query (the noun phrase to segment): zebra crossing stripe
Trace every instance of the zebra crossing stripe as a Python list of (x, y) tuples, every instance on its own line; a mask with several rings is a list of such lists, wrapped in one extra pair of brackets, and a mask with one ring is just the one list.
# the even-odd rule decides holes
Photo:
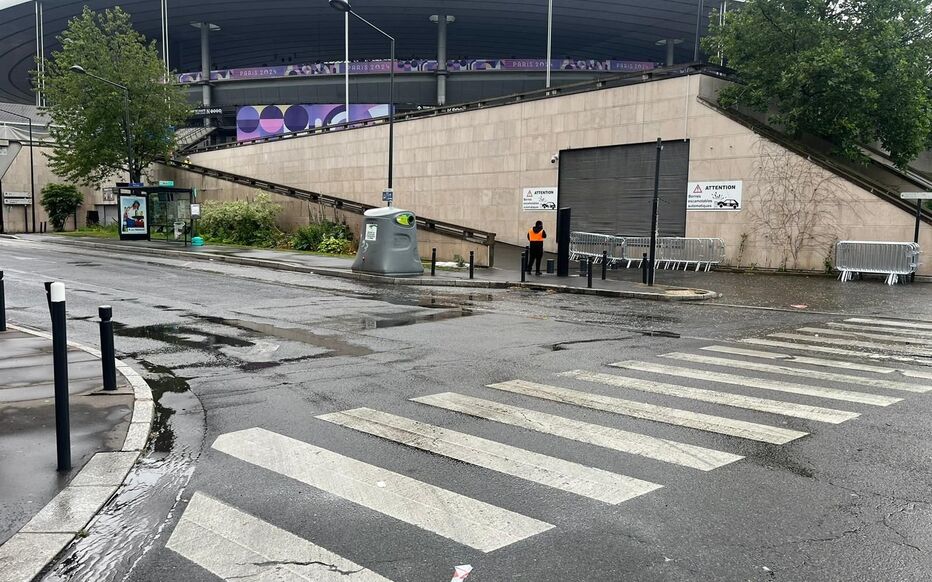
[(165, 546), (222, 579), (287, 580), (330, 582), (345, 581), (351, 576), (352, 580), (362, 582), (392, 582), (387, 579), (315, 544), (199, 492), (195, 492)]
[(623, 388), (690, 399), (734, 407), (835, 424), (858, 417), (858, 413), (741, 395), (669, 384), (609, 374), (588, 372), (580, 369), (559, 374), (563, 376)]
[(360, 408), (341, 412), (321, 415), (317, 418), (379, 437), (551, 487), (612, 504), (617, 504), (658, 489), (661, 485), (544, 455), (486, 439), (366, 408)]
[(798, 329), (798, 331), (815, 334), (822, 334), (835, 336), (872, 339), (897, 343), (902, 343), (926, 346), (932, 345), (932, 340), (920, 338), (898, 336), (894, 335), (873, 333), (826, 328), (820, 328), (804, 327)]
[(859, 376), (796, 368), (788, 366), (783, 366), (737, 360), (684, 353), (667, 353), (661, 357), (696, 363), (707, 364), (763, 372), (824, 380), (838, 382), (853, 383), (858, 385), (920, 393), (924, 393), (932, 390), (932, 386), (925, 386), (914, 383), (899, 382), (886, 379), (866, 378)]
[[(897, 355), (873, 352), (868, 352), (832, 347), (757, 338), (747, 338), (739, 341), (743, 343), (764, 346), (781, 348), (813, 353), (823, 353), (873, 359), (922, 364), (932, 364), (932, 360), (906, 355)], [(848, 345), (848, 341), (841, 344)]]
[(836, 322), (828, 322), (826, 325), (833, 328), (866, 332), (875, 332), (882, 331), (883, 333), (917, 337), (922, 338), (932, 338), (932, 331), (921, 331), (915, 329), (884, 327), (860, 325)]
[(774, 333), (767, 336), (782, 339), (788, 339), (810, 343), (834, 345), (840, 346), (857, 347), (881, 351), (887, 351), (897, 353), (903, 353), (910, 355), (932, 357), (932, 352), (923, 348), (918, 347), (883, 344), (878, 343), (847, 339), (818, 337), (817, 336), (789, 333)]
[(911, 322), (892, 320), (888, 320), (868, 318), (850, 318), (845, 320), (846, 322), (895, 327), (899, 327), (917, 329), (932, 330), (932, 323)]
[(817, 358), (793, 355), (780, 352), (753, 350), (730, 346), (714, 345), (699, 348), (703, 350), (734, 355), (739, 355), (757, 358), (805, 364), (816, 366), (868, 372), (883, 374), (894, 374), (917, 378), (932, 379), (932, 373), (900, 368), (895, 368), (838, 360)]
[(489, 552), (551, 529), (552, 525), (345, 456), (260, 428), (254, 428), (221, 435), (214, 441), (213, 448), (244, 461), (307, 484), (365, 507), (484, 552)]
[(519, 380), (505, 382), (489, 385), (490, 388), (582, 407), (716, 433), (752, 440), (782, 445), (807, 435), (805, 432), (688, 411), (572, 390), (558, 387)]
[(501, 403), (448, 392), (410, 399), (416, 402), (538, 432), (677, 465), (708, 471), (742, 459), (742, 456), (716, 450), (589, 423)]
[(721, 383), (797, 394), (878, 406), (886, 406), (902, 401), (900, 398), (808, 385), (784, 382), (703, 370), (697, 370), (644, 362), (628, 361), (609, 365), (621, 368)]

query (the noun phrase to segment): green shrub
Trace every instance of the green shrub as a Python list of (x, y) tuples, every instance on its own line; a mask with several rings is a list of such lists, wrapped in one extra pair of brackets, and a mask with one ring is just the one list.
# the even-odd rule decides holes
[(279, 245), (282, 234), (276, 226), (276, 219), (281, 210), (280, 206), (272, 202), (268, 194), (262, 193), (257, 195), (253, 201), (233, 201), (229, 202), (207, 201), (203, 206), (201, 218), (198, 223), (198, 233), (210, 241), (253, 246), (272, 247)]
[(73, 215), (83, 202), (85, 198), (74, 185), (52, 183), (45, 186), (42, 190), (40, 203), (44, 208), (55, 231), (62, 231), (67, 218)]
[(347, 225), (326, 220), (318, 223), (313, 223), (299, 228), (292, 237), (292, 247), (297, 250), (327, 252), (334, 252), (320, 249), (322, 243), (328, 239), (340, 240), (346, 242), (345, 248), (348, 250), (352, 243), (353, 239), (352, 233)]
[(351, 241), (345, 239), (339, 238), (328, 237), (321, 242), (317, 248), (318, 252), (332, 254), (348, 254), (350, 249)]

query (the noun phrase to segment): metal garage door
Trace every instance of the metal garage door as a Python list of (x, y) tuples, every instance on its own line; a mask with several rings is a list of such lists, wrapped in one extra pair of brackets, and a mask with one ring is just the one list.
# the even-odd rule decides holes
[[(568, 150), (561, 151), (559, 157), (559, 206), (572, 208), (572, 231), (578, 231), (637, 236), (650, 235), (651, 204), (653, 193), (656, 152), (656, 142), (650, 143)], [(665, 142), (661, 157), (659, 200), (659, 231), (662, 236), (685, 236), (686, 208), (689, 150), (689, 141)]]

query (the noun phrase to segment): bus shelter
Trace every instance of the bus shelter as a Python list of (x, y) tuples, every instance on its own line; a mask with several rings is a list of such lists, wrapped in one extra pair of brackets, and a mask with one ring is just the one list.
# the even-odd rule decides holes
[(191, 204), (195, 202), (195, 190), (162, 186), (145, 186), (141, 187), (119, 187), (118, 206), (120, 214), (120, 240), (155, 240), (181, 243), (186, 245), (191, 242), (192, 224)]

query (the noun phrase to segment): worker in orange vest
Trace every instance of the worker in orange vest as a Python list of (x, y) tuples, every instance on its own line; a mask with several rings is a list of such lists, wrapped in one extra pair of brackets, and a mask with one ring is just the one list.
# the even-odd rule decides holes
[(532, 269), (532, 264), (536, 259), (536, 275), (541, 275), (541, 263), (543, 255), (544, 240), (546, 239), (547, 235), (543, 227), (542, 221), (537, 221), (534, 226), (528, 231), (527, 238), (529, 242), (529, 249), (530, 253), (527, 259), (526, 269), (527, 273), (531, 273)]

